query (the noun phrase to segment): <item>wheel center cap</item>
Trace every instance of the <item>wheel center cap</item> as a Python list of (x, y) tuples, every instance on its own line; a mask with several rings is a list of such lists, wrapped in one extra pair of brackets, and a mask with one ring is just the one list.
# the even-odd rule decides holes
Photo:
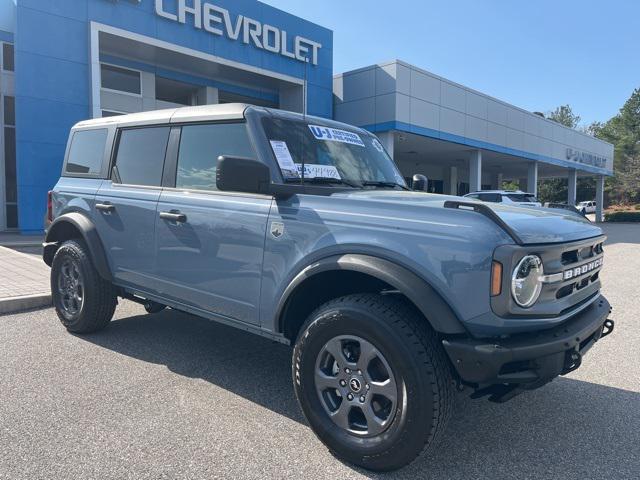
[(351, 378), (349, 382), (349, 386), (352, 392), (357, 393), (359, 393), (362, 387), (362, 385), (359, 379), (354, 377), (352, 378)]

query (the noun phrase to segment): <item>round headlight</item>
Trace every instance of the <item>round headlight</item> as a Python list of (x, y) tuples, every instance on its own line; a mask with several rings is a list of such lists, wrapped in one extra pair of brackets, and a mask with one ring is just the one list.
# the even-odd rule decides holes
[(537, 255), (526, 255), (518, 264), (513, 272), (511, 290), (513, 298), (518, 305), (524, 308), (530, 307), (536, 302), (540, 294), (542, 287), (542, 280), (541, 278), (544, 274), (542, 261)]

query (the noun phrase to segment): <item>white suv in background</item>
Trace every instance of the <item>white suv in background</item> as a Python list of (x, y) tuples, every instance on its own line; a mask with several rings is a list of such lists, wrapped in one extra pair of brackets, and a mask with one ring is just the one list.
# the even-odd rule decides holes
[(487, 202), (498, 203), (502, 203), (520, 206), (530, 206), (541, 207), (542, 205), (535, 196), (536, 195), (520, 191), (496, 190), (484, 190), (486, 191), (474, 192), (465, 195), (463, 196)]
[(582, 201), (584, 202), (579, 202), (577, 206), (576, 207), (582, 214), (595, 213), (596, 211), (596, 202), (594, 201)]

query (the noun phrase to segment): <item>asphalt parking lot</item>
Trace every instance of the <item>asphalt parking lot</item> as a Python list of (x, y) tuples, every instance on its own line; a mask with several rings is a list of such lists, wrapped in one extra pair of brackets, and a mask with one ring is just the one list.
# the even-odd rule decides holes
[(141, 307), (126, 301), (119, 305), (114, 322), (104, 332), (82, 337), (67, 334), (51, 309), (0, 317), (0, 479), (82, 479), (327, 478), (406, 478), (469, 479), (536, 478), (588, 479), (592, 478), (637, 479), (640, 474), (640, 329), (637, 312), (640, 283), (640, 225), (605, 225), (609, 237), (603, 276), (604, 292), (614, 307), (615, 333), (593, 347), (580, 370), (500, 406), (459, 395), (454, 417), (440, 446), (408, 467), (393, 474), (379, 475), (353, 468), (332, 457), (307, 426), (295, 401), (290, 379), (290, 349), (261, 338), (170, 310), (156, 315), (146, 315)]

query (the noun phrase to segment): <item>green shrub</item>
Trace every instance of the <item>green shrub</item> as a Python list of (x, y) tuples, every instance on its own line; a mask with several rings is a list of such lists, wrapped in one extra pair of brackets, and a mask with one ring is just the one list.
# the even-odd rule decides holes
[(640, 204), (635, 205), (635, 210), (640, 210)]
[(640, 211), (615, 211), (613, 212), (609, 212), (605, 213), (605, 221), (614, 222), (640, 222)]

